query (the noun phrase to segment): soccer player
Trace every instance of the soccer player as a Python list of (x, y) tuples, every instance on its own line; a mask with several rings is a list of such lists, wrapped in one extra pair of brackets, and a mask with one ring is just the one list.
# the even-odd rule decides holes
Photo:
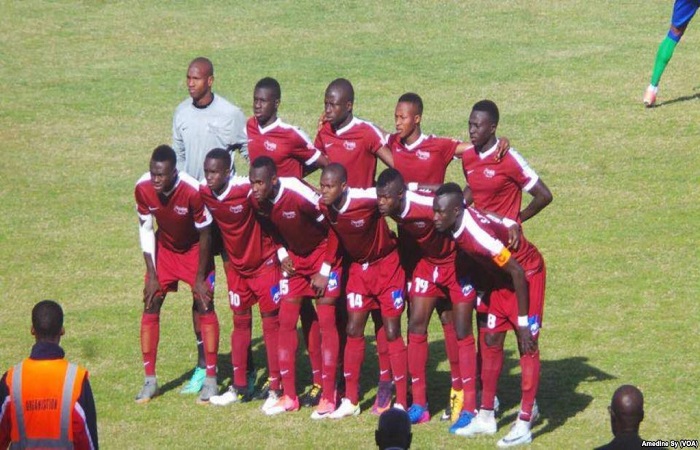
[[(359, 414), (359, 378), (365, 350), (364, 329), (371, 310), (379, 309), (386, 334), (390, 365), (396, 390), (396, 407), (406, 408), (407, 404), (407, 373), (406, 346), (401, 336), (400, 319), (404, 306), (403, 291), (405, 276), (399, 262), (396, 239), (378, 212), (376, 190), (347, 188), (347, 174), (345, 168), (337, 163), (331, 163), (323, 169), (320, 181), (321, 199), (319, 207), (331, 226), (330, 240), (337, 239), (345, 251), (350, 264), (346, 289), (348, 310), (347, 343), (344, 354), (344, 373), (346, 384), (346, 396), (330, 417), (337, 418)], [(321, 284), (315, 284), (318, 289), (325, 289), (330, 278), (324, 277)]]
[(231, 353), (233, 372), (231, 385), (224, 394), (212, 397), (210, 403), (219, 406), (225, 406), (246, 399), (244, 393), (247, 387), (246, 377), (248, 366), (247, 350), (252, 339), (252, 306), (258, 303), (262, 320), (262, 329), (266, 350), (270, 387), (268, 396), (262, 407), (264, 412), (279, 400), (280, 388), (280, 375), (278, 358), (279, 308), (280, 294), (279, 290), (280, 270), (276, 254), (278, 247), (256, 217), (249, 201), (250, 185), (248, 178), (231, 175), (231, 155), (226, 149), (212, 149), (204, 160), (205, 179), (200, 185), (200, 192), (203, 200), (221, 230), (224, 247), (228, 257), (225, 266), (230, 306), (233, 312), (233, 328), (231, 336)]
[[(434, 190), (444, 183), (447, 167), (453, 159), (460, 158), (463, 153), (471, 149), (473, 144), (452, 139), (423, 134), (421, 129), (423, 102), (420, 96), (414, 93), (405, 93), (398, 100), (395, 110), (395, 119), (396, 133), (389, 136), (387, 145), (391, 151), (395, 168), (400, 172), (404, 180), (413, 190), (417, 188)], [(444, 334), (446, 351), (450, 365), (451, 379), (450, 402), (441, 419), (456, 422), (463, 407), (463, 394), (458, 352), (458, 344), (453, 325), (452, 307), (448, 299), (441, 298), (435, 305), (439, 314)], [(410, 279), (420, 251), (412, 238), (405, 239), (400, 230), (399, 235), (399, 248), (402, 264)], [(494, 157), (495, 161), (500, 160), (510, 147), (507, 137), (499, 139)], [(427, 322), (416, 326), (420, 328), (428, 326), (429, 315), (420, 317)], [(409, 365), (411, 360), (411, 342), (409, 336)]]
[(377, 127), (369, 122), (358, 118), (353, 115), (354, 91), (352, 84), (347, 79), (339, 78), (330, 83), (325, 92), (324, 107), (324, 121), (317, 133), (314, 146), (324, 152), (330, 162), (335, 162), (342, 165), (347, 169), (348, 177), (347, 185), (356, 188), (368, 188), (373, 186), (376, 173), (377, 158), (381, 159), (388, 167), (394, 167), (391, 152), (386, 146), (385, 134)]
[[(206, 365), (204, 382), (197, 403), (207, 403), (210, 397), (216, 393), (216, 367), (219, 337), (219, 325), (213, 302), (213, 288), (215, 276), (213, 259), (211, 255), (211, 237), (210, 226), (212, 219), (202, 201), (196, 180), (185, 173), (179, 173), (176, 167), (176, 155), (173, 149), (165, 144), (154, 149), (151, 157), (149, 171), (138, 180), (135, 189), (135, 197), (140, 226), (140, 240), (146, 267), (145, 283), (143, 293), (144, 309), (141, 322), (141, 344), (144, 368), (146, 376), (144, 386), (136, 397), (136, 403), (149, 402), (158, 392), (156, 377), (156, 360), (159, 337), (160, 311), (167, 293), (178, 289), (178, 280), (190, 285), (201, 331)], [(154, 220), (157, 224), (157, 232), (154, 233)]]
[[(518, 224), (508, 219), (501, 220), (493, 215), (486, 216), (473, 208), (465, 209), (462, 196), (462, 189), (454, 183), (447, 183), (437, 190), (434, 202), (434, 223), (439, 231), (450, 231), (460, 249), (476, 260), (479, 265), (493, 272), (486, 324), (479, 323), (481, 328), (480, 337), (484, 339), (482, 374), (482, 394), (481, 407), (476, 417), (471, 417), (467, 425), (453, 431), (457, 435), (470, 436), (481, 434), (495, 434), (497, 427), (494, 415), (494, 399), (502, 363), (503, 342), (507, 330), (516, 330), (520, 355), (522, 400), (518, 418), (507, 435), (497, 442), (499, 447), (507, 447), (531, 442), (531, 421), (533, 417), (533, 407), (539, 382), (540, 363), (538, 345), (539, 332), (542, 322), (546, 273), (544, 260), (538, 250), (522, 236), (513, 241), (509, 228)], [(512, 254), (507, 245), (519, 250)]]
[(461, 399), (459, 414), (464, 410), (473, 416), (476, 411), (476, 388), (475, 384), (476, 356), (475, 342), (471, 330), (472, 311), (476, 296), (464, 267), (458, 267), (456, 245), (449, 235), (437, 231), (433, 223), (433, 198), (407, 191), (403, 177), (396, 169), (387, 169), (380, 174), (377, 183), (377, 194), (379, 211), (384, 216), (389, 216), (397, 222), (400, 234), (414, 243), (418, 251), (418, 261), (414, 270), (409, 296), (411, 304), (408, 327), (408, 366), (412, 382), (413, 403), (408, 411), (412, 423), (417, 424), (430, 421), (426, 393), (426, 365), (428, 358), (427, 327), (437, 301), (441, 298), (451, 300), (454, 311), (453, 318), (456, 325), (451, 329), (460, 331), (454, 335), (458, 350), (458, 359)]
[(646, 107), (652, 107), (655, 105), (658, 92), (658, 86), (662, 75), (688, 25), (700, 6), (700, 0), (675, 0), (671, 20), (671, 26), (666, 36), (659, 46), (655, 61), (650, 83), (644, 94), (643, 101)]
[[(221, 96), (213, 94), (214, 70), (213, 65), (209, 59), (199, 56), (189, 63), (187, 74), (187, 84), (190, 97), (182, 102), (175, 111), (173, 118), (173, 147), (177, 155), (177, 167), (180, 172), (185, 172), (197, 180), (201, 180), (203, 176), (202, 166), (206, 153), (213, 148), (222, 147), (231, 150), (238, 148), (243, 154), (247, 156), (245, 126), (245, 117), (240, 109)], [(205, 366), (203, 345), (196, 310), (193, 304), (193, 323), (195, 335), (197, 339), (198, 361), (191, 378), (180, 392), (184, 394), (200, 392), (205, 376)], [(219, 254), (220, 239), (217, 227), (212, 226), (212, 244), (214, 253)]]
[[(281, 99), (281, 88), (277, 80), (267, 77), (258, 81), (254, 89), (253, 106), (254, 116), (249, 119), (247, 124), (248, 146), (251, 161), (261, 156), (268, 156), (275, 162), (278, 177), (295, 177), (301, 179), (306, 171), (310, 171), (314, 167), (327, 165), (328, 161), (325, 155), (314, 147), (308, 136), (300, 128), (287, 124), (278, 118), (278, 110)], [(300, 311), (303, 330), (311, 365), (313, 379), (311, 388), (301, 397), (302, 406), (317, 406), (321, 396), (321, 387), (322, 357), (320, 345), (320, 330), (318, 317), (311, 301), (302, 302)]]
[[(284, 275), (280, 282), (282, 298), (280, 309), (279, 358), (284, 394), (276, 405), (267, 410), (268, 416), (299, 409), (299, 399), (296, 394), (295, 377), (297, 342), (297, 323), (303, 301), (315, 297), (320, 325), (323, 360), (322, 375), (322, 396), (317, 408), (311, 415), (312, 420), (327, 418), (336, 409), (335, 386), (338, 353), (338, 331), (336, 327), (335, 304), (340, 294), (340, 261), (337, 255), (337, 239), (332, 246), (328, 246), (328, 224), (317, 208), (319, 196), (310, 186), (294, 177), (278, 177), (274, 161), (270, 157), (262, 156), (253, 160), (249, 176), (252, 188), (252, 203), (262, 215), (267, 216), (287, 246), (277, 250)], [(313, 280), (320, 277), (329, 279), (325, 290), (313, 290)]]

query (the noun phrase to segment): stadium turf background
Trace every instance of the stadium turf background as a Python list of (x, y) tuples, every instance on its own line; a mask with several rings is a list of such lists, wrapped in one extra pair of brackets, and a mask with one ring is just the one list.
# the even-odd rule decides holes
[[(550, 187), (556, 200), (524, 228), (548, 261), (548, 288), (542, 341), (542, 380), (538, 397), (542, 418), (534, 430), (536, 448), (593, 447), (610, 439), (606, 406), (615, 387), (626, 382), (640, 386), (647, 400), (642, 436), (661, 439), (699, 439), (700, 401), (697, 326), (700, 276), (696, 261), (700, 160), (700, 33), (691, 25), (662, 80), (658, 109), (644, 110), (641, 101), (656, 51), (670, 18), (671, 2), (537, 1), (351, 2), (272, 1), (225, 5), (218, 2), (14, 2), (1, 0), (0, 64), (3, 86), (0, 98), (0, 256), (0, 366), (4, 369), (26, 355), (33, 341), (29, 333), (31, 306), (41, 298), (53, 298), (64, 304), (67, 332), (62, 342), (69, 358), (89, 368), (98, 408), (100, 441), (105, 448), (372, 448), (376, 418), (368, 413), (375, 392), (376, 368), (373, 345), (369, 346), (363, 376), (363, 415), (336, 422), (311, 422), (309, 410), (268, 419), (259, 410), (259, 401), (222, 409), (195, 405), (194, 397), (177, 394), (195, 359), (187, 289), (170, 296), (163, 311), (158, 373), (166, 394), (145, 406), (132, 401), (142, 382), (138, 336), (143, 268), (133, 204), (133, 183), (146, 169), (151, 150), (160, 143), (170, 143), (172, 111), (186, 96), (185, 67), (194, 56), (206, 55), (215, 62), (215, 90), (251, 114), (252, 86), (262, 76), (275, 76), (284, 88), (280, 116), (313, 134), (327, 83), (339, 76), (350, 78), (356, 89), (355, 114), (393, 131), (393, 109), (399, 94), (413, 90), (424, 98), (423, 132), (465, 138), (469, 108), (477, 99), (492, 98), (502, 110), (500, 134), (508, 136)], [(503, 407), (497, 436), (468, 440), (448, 435), (446, 425), (436, 420), (414, 428), (414, 448), (493, 447), (516, 416), (519, 386), (516, 346), (511, 336), (499, 393)], [(430, 327), (429, 398), (435, 416), (446, 405), (449, 375), (437, 319)], [(216, 296), (221, 324), (220, 382), (228, 381), (230, 319), (221, 271)], [(259, 324), (255, 324), (255, 356), (259, 366), (264, 360)], [(463, 184), (461, 168), (453, 163), (447, 177)], [(299, 391), (309, 380), (308, 372), (301, 371)]]

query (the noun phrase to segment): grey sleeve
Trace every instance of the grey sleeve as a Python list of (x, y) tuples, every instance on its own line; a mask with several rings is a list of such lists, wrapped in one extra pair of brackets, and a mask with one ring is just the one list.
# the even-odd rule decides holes
[(233, 122), (234, 129), (233, 132), (233, 144), (237, 144), (241, 146), (240, 151), (241, 155), (248, 161), (248, 144), (246, 128), (246, 118), (242, 111), (238, 107), (234, 113)]
[(184, 171), (186, 159), (185, 148), (184, 142), (179, 130), (177, 126), (177, 113), (173, 117), (173, 123), (172, 130), (173, 134), (172, 141), (172, 146), (176, 154), (177, 158), (177, 162), (176, 166), (179, 171)]

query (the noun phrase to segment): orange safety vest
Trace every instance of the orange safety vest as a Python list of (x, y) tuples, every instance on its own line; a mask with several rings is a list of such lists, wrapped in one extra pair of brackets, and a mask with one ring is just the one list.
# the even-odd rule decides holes
[(73, 435), (72, 416), (74, 407), (80, 394), (83, 381), (86, 375), (86, 370), (63, 359), (36, 360), (26, 359), (8, 371), (7, 380), (11, 398), (9, 406), (9, 416), (12, 427), (10, 449), (29, 449), (44, 448), (73, 449)]

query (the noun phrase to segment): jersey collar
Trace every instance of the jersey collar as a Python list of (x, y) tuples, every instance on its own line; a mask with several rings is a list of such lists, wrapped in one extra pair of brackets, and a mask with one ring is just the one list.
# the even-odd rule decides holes
[(422, 133), (421, 134), (417, 140), (413, 143), (409, 145), (404, 145), (405, 148), (410, 151), (414, 151), (427, 137), (428, 136)]
[(483, 160), (492, 155), (496, 150), (499, 142), (498, 138), (495, 144), (490, 148), (486, 151), (481, 153), (477, 152), (478, 155), (481, 160)]
[[(258, 128), (260, 133), (263, 134), (280, 125), (281, 121), (282, 120), (278, 117), (273, 123), (265, 127), (261, 127), (259, 123), (258, 124)], [(256, 121), (257, 123), (257, 118)]]
[(358, 123), (358, 119), (354, 116), (353, 117), (349, 123), (345, 126), (344, 127), (337, 130), (336, 131), (336, 135), (340, 136), (342, 134), (346, 132), (353, 127)]

